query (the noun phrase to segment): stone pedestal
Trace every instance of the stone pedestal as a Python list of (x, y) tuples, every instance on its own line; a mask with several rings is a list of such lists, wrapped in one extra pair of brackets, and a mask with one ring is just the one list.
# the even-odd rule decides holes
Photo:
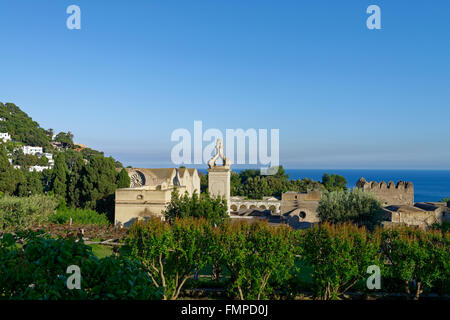
[(216, 166), (208, 169), (208, 187), (209, 193), (211, 197), (215, 197), (220, 196), (226, 199), (228, 208), (228, 214), (230, 211), (230, 187), (231, 169), (226, 166)]

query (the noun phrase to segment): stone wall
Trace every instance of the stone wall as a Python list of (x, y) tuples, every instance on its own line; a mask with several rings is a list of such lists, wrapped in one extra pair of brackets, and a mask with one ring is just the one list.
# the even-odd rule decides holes
[(394, 182), (390, 181), (387, 184), (383, 181), (379, 183), (372, 181), (367, 182), (363, 177), (356, 183), (356, 187), (366, 191), (374, 193), (377, 199), (381, 201), (382, 206), (399, 205), (414, 205), (414, 188), (412, 182), (399, 181), (395, 186)]
[[(160, 186), (154, 187), (147, 186), (140, 188), (125, 188), (117, 189), (115, 193), (115, 225), (119, 224), (124, 226), (128, 226), (136, 219), (144, 219), (148, 217), (156, 217), (163, 218), (162, 213), (171, 199), (171, 194), (174, 188), (161, 188)], [(182, 192), (186, 191), (184, 187), (179, 187), (179, 191)]]
[(115, 193), (115, 224), (126, 226), (130, 225), (135, 219), (144, 219), (148, 217), (155, 217), (164, 218), (162, 213), (170, 202), (172, 192), (176, 186), (182, 196), (186, 191), (191, 197), (194, 192), (200, 193), (200, 179), (196, 169), (176, 168), (163, 168), (159, 169), (141, 168), (126, 168), (130, 178), (130, 188), (125, 188), (117, 189)]
[(384, 209), (388, 217), (387, 221), (393, 224), (405, 224), (405, 225), (422, 227), (423, 228), (428, 227), (435, 223), (442, 223), (442, 214), (439, 210), (433, 211), (424, 210), (420, 208), (414, 206), (404, 205), (396, 205), (394, 206), (389, 206)]
[(302, 193), (299, 193), (291, 191), (282, 194), (281, 207), (281, 214), (286, 219), (288, 224), (295, 228), (304, 228), (320, 221), (317, 210), (322, 195), (320, 191), (315, 190)]

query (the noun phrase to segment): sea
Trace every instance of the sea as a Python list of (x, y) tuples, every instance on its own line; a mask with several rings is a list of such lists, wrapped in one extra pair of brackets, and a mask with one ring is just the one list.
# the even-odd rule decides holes
[[(354, 188), (358, 180), (363, 177), (368, 181), (385, 181), (386, 183), (391, 180), (395, 183), (399, 181), (410, 181), (414, 184), (415, 202), (431, 202), (440, 201), (444, 198), (450, 197), (450, 170), (390, 170), (348, 169), (284, 169), (289, 176), (289, 179), (296, 179), (309, 178), (320, 182), (324, 173), (343, 175), (346, 179), (348, 188)], [(241, 171), (235, 170), (232, 171)]]

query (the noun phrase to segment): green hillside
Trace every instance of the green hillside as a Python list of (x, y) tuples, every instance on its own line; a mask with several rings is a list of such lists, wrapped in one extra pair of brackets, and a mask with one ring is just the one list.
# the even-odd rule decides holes
[(18, 107), (12, 103), (8, 103), (4, 104), (0, 102), (0, 118), (6, 119), (0, 122), (0, 132), (7, 132), (11, 134), (13, 140), (22, 142), (26, 145), (46, 147), (49, 146), (50, 138), (46, 130), (40, 127), (38, 123), (36, 122)]

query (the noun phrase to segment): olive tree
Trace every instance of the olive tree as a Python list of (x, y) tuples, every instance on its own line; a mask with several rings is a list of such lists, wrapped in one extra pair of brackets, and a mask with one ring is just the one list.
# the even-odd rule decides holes
[(326, 221), (331, 223), (352, 222), (372, 228), (374, 225), (378, 224), (382, 216), (380, 203), (372, 193), (363, 191), (357, 188), (350, 191), (339, 191), (325, 192), (320, 200), (318, 210), (318, 216), (322, 222)]

